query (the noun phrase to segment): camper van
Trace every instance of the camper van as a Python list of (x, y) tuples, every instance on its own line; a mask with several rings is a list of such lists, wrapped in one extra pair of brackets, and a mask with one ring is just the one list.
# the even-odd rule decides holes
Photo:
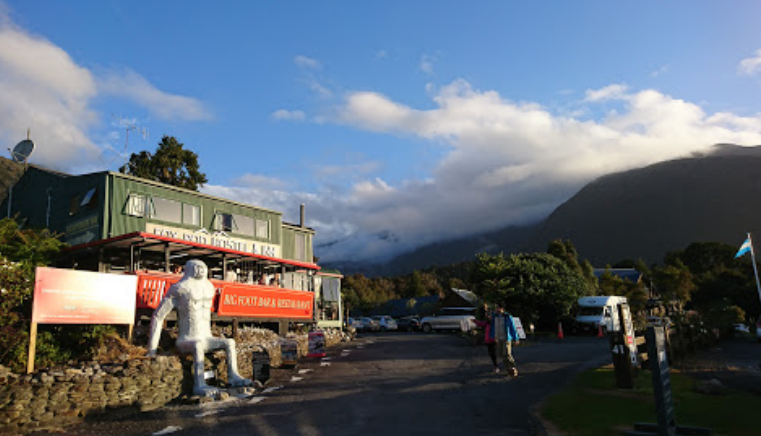
[(583, 297), (578, 300), (578, 309), (576, 318), (579, 328), (583, 331), (597, 331), (601, 325), (604, 334), (609, 331), (620, 331), (620, 325), (618, 307), (619, 305), (627, 303), (626, 297), (616, 296), (596, 296), (594, 297)]

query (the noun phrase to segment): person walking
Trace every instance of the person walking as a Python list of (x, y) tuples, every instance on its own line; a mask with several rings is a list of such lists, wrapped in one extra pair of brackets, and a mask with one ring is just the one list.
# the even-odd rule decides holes
[(484, 306), (484, 314), (485, 320), (474, 320), (474, 322), (478, 327), (485, 328), (484, 335), (484, 342), (487, 347), (487, 350), (493, 364), (493, 370), (495, 373), (499, 373), (500, 369), (497, 363), (496, 348), (496, 342), (493, 335), (491, 333), (492, 316), (487, 310), (486, 304)]
[(497, 353), (502, 360), (507, 374), (514, 377), (518, 375), (516, 364), (512, 354), (512, 343), (519, 343), (519, 339), (512, 316), (504, 311), (503, 307), (498, 305), (495, 312), (492, 317), (490, 333), (496, 342)]

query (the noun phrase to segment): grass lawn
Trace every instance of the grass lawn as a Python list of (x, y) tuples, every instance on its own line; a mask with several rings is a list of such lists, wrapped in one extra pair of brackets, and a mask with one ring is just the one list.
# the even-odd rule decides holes
[[(657, 423), (650, 371), (639, 371), (635, 390), (619, 389), (615, 388), (615, 376), (611, 366), (582, 373), (566, 389), (550, 397), (541, 410), (541, 415), (558, 429), (570, 436), (586, 436), (621, 435), (622, 430), (632, 430), (635, 422)], [(700, 394), (694, 391), (695, 380), (672, 370), (670, 375), (677, 424), (710, 428), (713, 435), (740, 436), (758, 436), (761, 432), (761, 410), (761, 396), (730, 390), (725, 395), (711, 396)]]

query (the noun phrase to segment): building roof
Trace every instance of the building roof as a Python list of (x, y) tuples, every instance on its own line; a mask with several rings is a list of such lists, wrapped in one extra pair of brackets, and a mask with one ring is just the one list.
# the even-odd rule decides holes
[(607, 270), (613, 275), (630, 281), (633, 283), (638, 283), (642, 277), (642, 273), (632, 268), (612, 268), (608, 269), (604, 268), (594, 268), (594, 275), (599, 279)]
[[(398, 317), (416, 314), (420, 313), (422, 310), (424, 305), (429, 304), (437, 304), (439, 301), (439, 295), (433, 295), (431, 296), (427, 296), (403, 299), (390, 300), (384, 304), (384, 308), (389, 313), (383, 313), (394, 317)], [(411, 308), (407, 307), (410, 300), (415, 300), (415, 305)]]
[(474, 306), (476, 306), (479, 300), (478, 296), (474, 293), (468, 290), (464, 289), (460, 289), (452, 288), (452, 291), (458, 295), (463, 299)]

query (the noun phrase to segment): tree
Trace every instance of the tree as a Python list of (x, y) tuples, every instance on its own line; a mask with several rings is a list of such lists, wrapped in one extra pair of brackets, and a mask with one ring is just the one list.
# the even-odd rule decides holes
[(414, 270), (411, 276), (407, 293), (411, 297), (420, 297), (428, 295), (425, 288), (423, 284), (423, 280), (420, 271)]
[(668, 265), (653, 269), (653, 281), (663, 301), (668, 305), (675, 303), (681, 309), (691, 298), (692, 293), (696, 288), (691, 271), (677, 259), (672, 265)]
[(554, 256), (543, 253), (522, 254), (507, 256), (503, 254), (493, 255), (483, 253), (478, 255), (473, 270), (471, 282), (476, 284), (475, 292), (486, 302), (504, 305), (512, 314), (520, 317), (527, 323), (541, 323), (544, 327), (554, 325), (558, 320), (568, 316), (579, 298), (587, 293), (587, 284), (580, 270), (575, 270), (568, 266), (566, 262)]
[(205, 174), (200, 171), (197, 154), (189, 150), (184, 149), (184, 145), (171, 136), (164, 136), (159, 144), (155, 154), (145, 151), (132, 154), (128, 163), (120, 168), (119, 172), (142, 178), (156, 181), (196, 191), (208, 181)]
[(597, 285), (597, 279), (594, 274), (594, 268), (588, 260), (579, 261), (578, 253), (573, 244), (570, 240), (562, 241), (558, 239), (551, 242), (548, 247), (547, 253), (561, 260), (567, 264), (569, 268), (580, 273), (584, 278), (587, 283), (586, 295), (594, 295)]

